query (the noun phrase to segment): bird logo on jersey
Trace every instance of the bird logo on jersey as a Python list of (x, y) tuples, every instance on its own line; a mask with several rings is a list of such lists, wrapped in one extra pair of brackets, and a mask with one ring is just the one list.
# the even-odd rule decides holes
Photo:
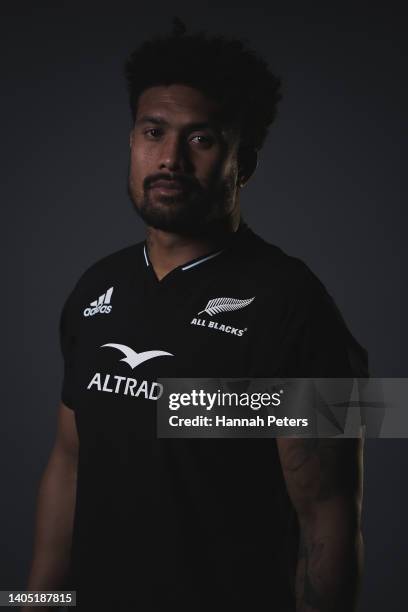
[(164, 356), (175, 356), (168, 352), (160, 350), (151, 350), (138, 353), (131, 348), (125, 345), (121, 344), (111, 343), (105, 344), (100, 347), (112, 347), (118, 349), (126, 356), (119, 360), (126, 363), (133, 369), (141, 364), (146, 361), (157, 357)]

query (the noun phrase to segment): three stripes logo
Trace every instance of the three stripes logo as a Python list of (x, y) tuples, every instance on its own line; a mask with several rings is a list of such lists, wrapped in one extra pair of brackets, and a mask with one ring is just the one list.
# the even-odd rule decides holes
[(104, 314), (108, 314), (112, 311), (111, 298), (114, 287), (110, 287), (106, 292), (100, 295), (98, 299), (90, 303), (90, 306), (86, 308), (83, 313), (85, 317), (92, 316), (99, 313)]

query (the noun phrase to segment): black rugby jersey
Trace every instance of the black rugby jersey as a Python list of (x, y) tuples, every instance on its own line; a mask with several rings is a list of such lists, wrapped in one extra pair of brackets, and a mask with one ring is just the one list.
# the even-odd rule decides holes
[[(231, 611), (249, 605), (254, 610), (272, 609), (284, 612), (295, 610), (294, 583), (298, 542), (298, 522), (285, 488), (275, 439), (157, 439), (155, 381), (162, 377), (343, 377), (367, 375), (367, 352), (355, 341), (323, 285), (303, 262), (266, 242), (243, 223), (221, 249), (177, 267), (158, 282), (143, 241), (101, 259), (85, 271), (66, 300), (59, 325), (64, 364), (62, 401), (74, 411), (80, 440), (76, 509), (68, 586), (76, 590), (79, 609), (144, 610), (205, 610), (211, 604)], [(245, 299), (245, 307), (208, 316), (205, 309), (218, 298)]]

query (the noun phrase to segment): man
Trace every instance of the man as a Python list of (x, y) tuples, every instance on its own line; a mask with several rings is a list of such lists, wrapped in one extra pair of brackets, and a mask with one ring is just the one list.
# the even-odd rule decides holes
[[(362, 444), (360, 439), (319, 439), (282, 437), (275, 439), (158, 439), (156, 433), (156, 379), (178, 377), (335, 377), (366, 376), (366, 353), (353, 339), (326, 290), (305, 264), (255, 235), (240, 217), (240, 191), (256, 170), (257, 156), (276, 113), (280, 82), (262, 61), (240, 41), (186, 34), (178, 20), (172, 35), (146, 42), (132, 54), (126, 66), (134, 124), (130, 136), (129, 194), (147, 229), (146, 240), (105, 257), (86, 270), (67, 299), (61, 316), (61, 339), (65, 368), (56, 442), (40, 486), (35, 549), (28, 589), (75, 588), (80, 610), (175, 610), (240, 609), (309, 612), (352, 612), (356, 609), (362, 563), (361, 512), (362, 488)], [(220, 325), (208, 325), (215, 317)]]

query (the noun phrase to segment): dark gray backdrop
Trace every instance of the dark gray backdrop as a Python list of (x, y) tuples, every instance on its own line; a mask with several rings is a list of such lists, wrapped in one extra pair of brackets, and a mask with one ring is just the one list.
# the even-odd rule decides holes
[[(177, 13), (194, 30), (202, 27), (214, 33), (246, 37), (284, 79), (284, 95), (277, 120), (262, 152), (257, 173), (242, 193), (244, 216), (253, 229), (288, 252), (303, 258), (321, 279), (336, 300), (356, 338), (369, 350), (372, 376), (407, 376), (406, 214), (405, 209), (406, 110), (407, 104), (405, 22), (389, 3), (383, 10), (308, 6), (283, 13), (253, 1), (234, 7), (219, 2), (209, 5), (162, 1), (145, 4), (118, 2), (107, 5), (73, 2), (19, 3), (8, 11), (2, 6), (2, 85), (4, 89), (2, 211), (5, 220), (3, 288), (3, 335), (7, 347), (3, 352), (3, 395), (1, 425), (1, 507), (0, 588), (24, 588), (31, 549), (35, 492), (53, 440), (62, 369), (58, 340), (58, 322), (62, 304), (80, 273), (100, 257), (143, 238), (143, 229), (128, 200), (126, 186), (130, 121), (122, 67), (125, 56), (144, 36), (167, 31), (171, 16)], [(408, 543), (406, 478), (407, 448), (406, 440), (370, 440), (366, 441), (364, 527), (366, 563), (362, 611), (401, 610), (408, 604), (408, 596), (402, 576)]]

